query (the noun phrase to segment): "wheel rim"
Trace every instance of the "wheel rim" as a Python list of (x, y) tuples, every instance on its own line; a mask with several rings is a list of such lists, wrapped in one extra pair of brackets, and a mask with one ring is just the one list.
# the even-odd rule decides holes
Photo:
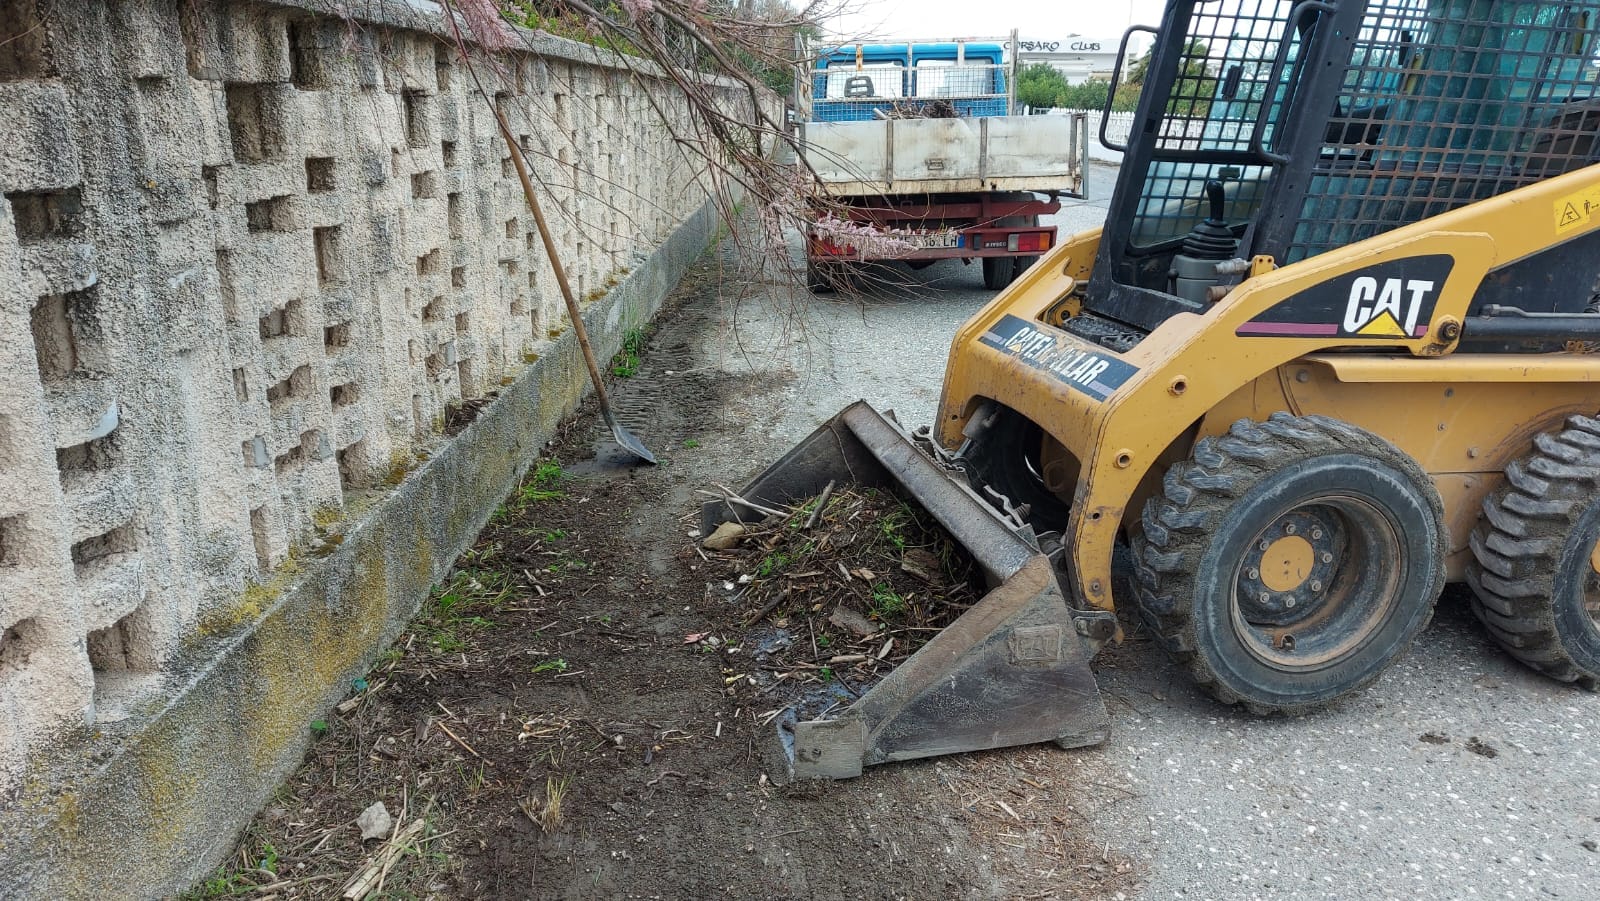
[(1367, 500), (1346, 496), (1329, 496), (1296, 506), (1276, 518), (1252, 537), (1233, 572), (1232, 626), (1246, 650), (1259, 661), (1284, 671), (1321, 668), (1354, 652), (1376, 634), (1397, 609), (1404, 565), (1399, 531), (1392, 519)]

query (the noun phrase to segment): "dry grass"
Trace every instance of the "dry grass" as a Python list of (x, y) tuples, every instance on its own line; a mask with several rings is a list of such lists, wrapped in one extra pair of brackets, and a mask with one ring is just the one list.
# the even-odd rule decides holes
[(1049, 884), (1051, 888), (1026, 898), (1059, 898), (1102, 897), (1123, 893), (1132, 896), (1139, 886), (1138, 871), (1132, 858), (1122, 850), (1088, 837), (1098, 832), (1092, 825), (1099, 812), (1135, 796), (1129, 789), (1107, 783), (1081, 759), (1050, 748), (1038, 747), (959, 756), (936, 763), (940, 781), (959, 805), (973, 837), (990, 847), (997, 868), (1019, 884)]

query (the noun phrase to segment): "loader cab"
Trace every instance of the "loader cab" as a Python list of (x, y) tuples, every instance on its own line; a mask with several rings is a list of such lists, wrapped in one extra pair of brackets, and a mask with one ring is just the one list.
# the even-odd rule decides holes
[(1600, 111), (1595, 50), (1600, 3), (1490, 3), (1479, 0), (1383, 0), (1337, 3), (1266, 0), (1174, 0), (1147, 60), (1121, 63), (1119, 77), (1142, 69), (1143, 88), (1090, 284), (1088, 305), (1097, 341), (1124, 350), (1177, 312), (1203, 312), (1215, 296), (1206, 286), (1238, 283), (1238, 272), (1216, 272), (1215, 263), (1266, 255), (1284, 265), (1595, 162)]

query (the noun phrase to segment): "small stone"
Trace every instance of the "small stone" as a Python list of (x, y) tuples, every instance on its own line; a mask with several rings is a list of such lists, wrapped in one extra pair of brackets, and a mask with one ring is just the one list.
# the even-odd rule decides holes
[(1593, 839), (1581, 841), (1581, 847), (1591, 852), (1600, 852), (1600, 843), (1598, 843)]
[(393, 818), (381, 801), (377, 801), (361, 812), (357, 819), (357, 823), (364, 841), (388, 836), (393, 826)]

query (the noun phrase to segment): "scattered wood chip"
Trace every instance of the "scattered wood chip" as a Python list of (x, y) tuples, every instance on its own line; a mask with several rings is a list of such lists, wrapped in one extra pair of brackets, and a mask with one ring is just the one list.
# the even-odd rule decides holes
[(718, 526), (712, 534), (703, 539), (702, 544), (708, 550), (730, 550), (736, 547), (743, 541), (747, 531), (746, 527), (742, 523), (734, 522), (725, 522)]
[(910, 548), (903, 553), (901, 563), (901, 570), (931, 584), (938, 584), (941, 567), (938, 558), (928, 551), (918, 548)]
[(880, 628), (861, 614), (844, 606), (839, 606), (830, 615), (828, 621), (834, 625), (863, 637), (877, 636)]
[(372, 893), (398, 859), (409, 850), (411, 843), (426, 828), (426, 821), (417, 818), (395, 835), (344, 887), (342, 897), (351, 901), (363, 898)]

